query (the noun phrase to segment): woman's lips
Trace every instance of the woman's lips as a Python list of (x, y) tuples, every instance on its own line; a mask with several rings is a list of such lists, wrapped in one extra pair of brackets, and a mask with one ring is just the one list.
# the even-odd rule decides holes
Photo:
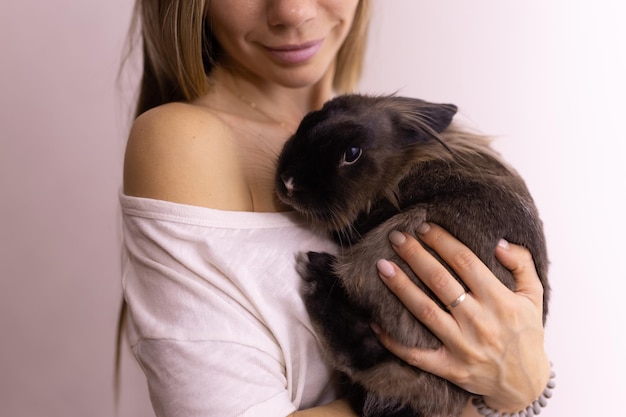
[(317, 52), (320, 48), (323, 42), (323, 39), (314, 41), (298, 45), (288, 45), (276, 47), (265, 47), (271, 56), (278, 61), (284, 64), (301, 64), (311, 59)]

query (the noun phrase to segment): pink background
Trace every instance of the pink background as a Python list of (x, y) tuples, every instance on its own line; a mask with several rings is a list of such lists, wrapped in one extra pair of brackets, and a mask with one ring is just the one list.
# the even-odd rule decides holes
[[(625, 224), (621, 197), (624, 193), (626, 141), (623, 125), (626, 92), (625, 5), (620, 0), (503, 2), (494, 0), (418, 2), (411, 0), (378, 0), (373, 24), (370, 50), (363, 90), (384, 93), (394, 91), (435, 101), (455, 102), (471, 125), (497, 137), (496, 147), (526, 178), (544, 217), (550, 247), (554, 293), (546, 343), (558, 374), (558, 387), (545, 416), (603, 415), (622, 411), (626, 380), (623, 302), (626, 286), (623, 269)], [(132, 5), (130, 1), (26, 0), (0, 3), (0, 416), (114, 416), (112, 374), (115, 324), (120, 295), (118, 190), (121, 182), (121, 161), (130, 112), (132, 74), (118, 87), (116, 79)], [(152, 416), (143, 377), (129, 352), (125, 350), (120, 416)]]

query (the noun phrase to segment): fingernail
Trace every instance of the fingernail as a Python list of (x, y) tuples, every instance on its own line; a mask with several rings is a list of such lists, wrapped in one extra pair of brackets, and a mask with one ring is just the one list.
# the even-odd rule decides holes
[(381, 333), (381, 328), (375, 323), (370, 323), (370, 327), (375, 334), (378, 335)]
[(389, 235), (389, 239), (393, 245), (397, 246), (401, 246), (406, 240), (406, 238), (404, 234), (398, 231), (392, 231)]
[(426, 222), (424, 222), (418, 226), (417, 231), (419, 234), (423, 234), (427, 233), (430, 230), (431, 226)]
[(392, 277), (395, 273), (395, 271), (392, 264), (388, 261), (384, 259), (380, 259), (377, 263), (377, 268), (379, 272), (383, 277), (388, 278)]
[(509, 247), (509, 242), (504, 239), (500, 239), (498, 243), (498, 246), (504, 249), (508, 249)]

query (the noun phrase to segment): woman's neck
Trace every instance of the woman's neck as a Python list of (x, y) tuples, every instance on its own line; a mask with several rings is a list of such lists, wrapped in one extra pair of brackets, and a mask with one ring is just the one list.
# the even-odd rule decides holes
[(279, 123), (295, 128), (307, 112), (320, 108), (328, 100), (332, 97), (332, 80), (331, 76), (325, 76), (318, 82), (310, 86), (299, 88), (291, 88), (265, 81), (254, 80), (249, 77), (241, 77), (218, 66), (214, 71), (209, 79), (213, 92), (217, 94), (230, 96), (257, 114), (258, 118), (264, 118), (268, 121)]

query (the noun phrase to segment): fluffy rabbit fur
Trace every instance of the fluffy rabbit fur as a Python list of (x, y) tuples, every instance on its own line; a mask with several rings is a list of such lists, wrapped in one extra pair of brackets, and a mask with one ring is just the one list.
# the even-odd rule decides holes
[(345, 393), (357, 413), (367, 416), (458, 416), (472, 394), (440, 378), (412, 367), (390, 354), (378, 341), (368, 325), (374, 321), (405, 345), (437, 349), (441, 342), (414, 318), (379, 279), (375, 264), (377, 258), (393, 259), (421, 288), (432, 295), (395, 253), (388, 242), (389, 231), (400, 230), (414, 235), (415, 228), (425, 220), (441, 225), (472, 249), (506, 286), (513, 289), (515, 285), (512, 274), (495, 259), (494, 250), (500, 238), (527, 247), (532, 253), (537, 271), (544, 288), (544, 324), (548, 309), (549, 287), (547, 278), (548, 260), (541, 220), (525, 183), (494, 151), (485, 137), (458, 128), (452, 123), (456, 106), (429, 103), (422, 100), (395, 96), (342, 95), (328, 102), (321, 110), (312, 112), (304, 118), (295, 134), (285, 145), (278, 161), (276, 184), (279, 198), (309, 219), (316, 226), (332, 233), (341, 247), (338, 255), (310, 252), (299, 257), (299, 271), (304, 281), (304, 298), (313, 323), (325, 347), (329, 361), (341, 374)]

